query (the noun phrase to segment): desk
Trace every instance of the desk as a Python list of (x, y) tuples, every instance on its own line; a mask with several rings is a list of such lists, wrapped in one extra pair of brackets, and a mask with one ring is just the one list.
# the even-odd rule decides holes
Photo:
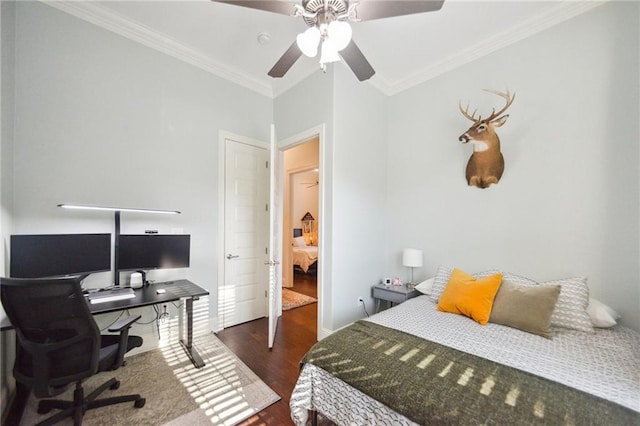
[[(198, 299), (199, 297), (209, 295), (208, 291), (187, 280), (177, 280), (155, 283), (135, 290), (135, 297), (128, 299), (89, 305), (90, 310), (92, 314), (96, 315), (129, 309), (176, 301), (176, 300), (185, 299), (187, 322), (187, 335), (185, 340), (183, 334), (183, 310), (179, 310), (179, 339), (180, 343), (196, 368), (203, 368), (205, 364), (201, 357), (193, 346), (193, 301)], [(164, 288), (166, 293), (160, 294), (155, 293), (158, 288)]]
[[(187, 319), (187, 334), (186, 341), (183, 337), (183, 310), (179, 309), (179, 339), (181, 345), (196, 368), (201, 368), (206, 365), (193, 345), (193, 301), (202, 296), (210, 295), (208, 291), (187, 280), (176, 280), (156, 283), (135, 290), (134, 298), (96, 304), (91, 304), (87, 301), (91, 313), (95, 315), (148, 306), (185, 299)], [(16, 386), (16, 395), (9, 409), (9, 413), (4, 424), (9, 425), (18, 424), (28, 397), (30, 390), (17, 381)], [(13, 328), (8, 318), (3, 318), (0, 324), (0, 331), (5, 331)], [(166, 293), (160, 294), (155, 293), (158, 288), (164, 288)]]
[[(92, 314), (97, 315), (112, 312), (142, 307), (185, 299), (186, 312), (187, 318), (187, 335), (185, 340), (183, 337), (183, 310), (179, 310), (179, 337), (180, 343), (196, 368), (204, 367), (205, 365), (201, 357), (193, 346), (193, 301), (198, 299), (199, 297), (209, 295), (208, 291), (187, 280), (177, 280), (155, 283), (135, 290), (135, 297), (133, 298), (115, 301), (96, 304), (89, 304), (89, 308)], [(7, 317), (3, 319), (0, 325), (0, 331), (8, 330), (13, 328)], [(156, 293), (157, 288), (164, 288), (166, 293), (160, 294)]]

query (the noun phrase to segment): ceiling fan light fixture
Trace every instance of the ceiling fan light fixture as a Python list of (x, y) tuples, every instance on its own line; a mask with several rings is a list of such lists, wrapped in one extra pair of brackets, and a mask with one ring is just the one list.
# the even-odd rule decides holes
[(325, 40), (327, 41), (323, 41), (321, 49), (320, 64), (323, 65), (327, 63), (340, 61), (340, 56), (339, 58), (338, 52), (333, 44), (330, 40)]
[(338, 52), (333, 44), (330, 40), (326, 40), (322, 42), (322, 51), (320, 54), (320, 65), (328, 64), (330, 62), (337, 62), (340, 60), (340, 56), (338, 56)]
[(338, 52), (344, 49), (348, 45), (351, 40), (352, 36), (352, 28), (348, 23), (344, 21), (340, 21), (336, 20), (329, 23), (327, 30), (328, 40), (330, 40), (334, 47)]
[(321, 37), (319, 29), (316, 27), (310, 27), (303, 33), (297, 35), (296, 41), (297, 45), (304, 55), (308, 57), (315, 57), (318, 52), (318, 46), (320, 42)]

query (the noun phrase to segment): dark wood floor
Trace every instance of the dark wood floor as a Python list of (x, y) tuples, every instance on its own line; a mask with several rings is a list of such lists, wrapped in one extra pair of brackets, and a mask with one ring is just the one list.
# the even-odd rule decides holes
[[(299, 362), (307, 351), (317, 340), (317, 304), (315, 303), (283, 312), (279, 322), (273, 350), (268, 351), (268, 320), (265, 318), (228, 328), (216, 334), (239, 358), (283, 399), (247, 420), (241, 425), (292, 425), (289, 410), (289, 399), (299, 373)], [(292, 290), (317, 298), (316, 276), (296, 274)]]

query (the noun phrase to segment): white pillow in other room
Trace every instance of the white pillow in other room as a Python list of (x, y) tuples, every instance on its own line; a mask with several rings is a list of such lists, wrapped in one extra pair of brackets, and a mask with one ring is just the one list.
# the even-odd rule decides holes
[(592, 298), (589, 298), (589, 304), (586, 310), (592, 321), (594, 327), (603, 328), (608, 328), (617, 324), (616, 320), (620, 318), (620, 315), (610, 307), (596, 299)]
[(415, 286), (415, 289), (419, 290), (422, 294), (430, 295), (432, 290), (432, 286), (434, 281), (434, 277), (426, 280), (422, 282)]
[(294, 238), (294, 244), (292, 244), (296, 247), (305, 247), (306, 245), (306, 243), (304, 237), (300, 236)]

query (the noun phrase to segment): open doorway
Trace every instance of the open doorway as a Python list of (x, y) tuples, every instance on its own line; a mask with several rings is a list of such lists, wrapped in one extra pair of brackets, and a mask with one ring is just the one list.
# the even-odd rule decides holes
[(283, 289), (282, 293), (283, 311), (317, 302), (318, 292), (319, 235), (318, 231), (321, 225), (321, 219), (319, 204), (319, 189), (321, 184), (319, 170), (319, 137), (314, 137), (284, 151), (283, 156), (284, 185), (283, 216), (283, 260), (282, 265)]

